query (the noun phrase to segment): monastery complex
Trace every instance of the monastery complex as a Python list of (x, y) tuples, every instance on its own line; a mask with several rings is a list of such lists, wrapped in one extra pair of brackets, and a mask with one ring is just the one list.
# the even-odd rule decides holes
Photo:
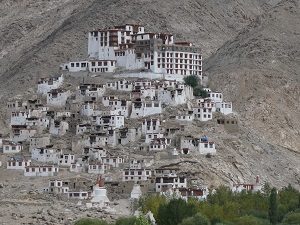
[[(200, 49), (189, 42), (177, 42), (171, 34), (145, 32), (144, 26), (127, 24), (120, 26), (90, 31), (88, 35), (88, 54), (85, 60), (68, 62), (60, 65), (62, 74), (39, 79), (36, 88), (36, 94), (29, 99), (16, 98), (7, 103), (7, 113), (10, 124), (10, 134), (0, 136), (0, 150), (7, 158), (1, 165), (9, 170), (16, 170), (28, 177), (50, 177), (39, 192), (46, 194), (57, 194), (69, 199), (85, 200), (86, 207), (109, 207), (109, 196), (119, 196), (130, 199), (137, 199), (142, 195), (156, 192), (167, 195), (175, 194), (185, 200), (191, 196), (204, 201), (209, 193), (207, 184), (191, 174), (181, 173), (179, 166), (167, 162), (184, 160), (188, 157), (196, 158), (205, 157), (209, 159), (218, 155), (218, 140), (201, 131), (193, 132), (192, 128), (214, 124), (219, 129), (226, 129), (231, 132), (238, 131), (238, 121), (234, 115), (233, 104), (220, 92), (203, 86), (204, 96), (195, 96), (193, 88), (184, 82), (184, 78), (192, 75), (198, 77), (199, 85), (203, 85), (202, 80), (202, 58)], [(258, 191), (261, 187), (258, 177), (255, 182), (245, 184), (237, 181), (232, 187), (234, 191)], [(82, 82), (73, 86), (69, 84), (72, 77), (81, 78)], [(97, 82), (92, 79), (106, 77), (102, 82)], [(67, 171), (69, 175), (66, 178), (59, 176)], [(82, 175), (89, 175), (89, 179)]]
[(194, 46), (189, 42), (176, 42), (172, 34), (160, 33), (151, 33), (145, 32), (144, 26), (127, 24), (122, 26), (117, 26), (112, 28), (90, 31), (88, 37), (88, 60), (76, 62), (71, 62), (61, 65), (62, 69), (74, 72), (83, 71), (96, 72), (114, 72), (120, 70), (130, 71), (141, 70), (159, 75), (171, 75), (172, 79), (182, 79), (182, 76), (195, 75), (202, 77), (202, 57), (199, 48)]

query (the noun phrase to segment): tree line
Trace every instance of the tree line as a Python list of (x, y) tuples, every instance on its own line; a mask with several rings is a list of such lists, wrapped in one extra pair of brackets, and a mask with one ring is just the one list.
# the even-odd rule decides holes
[[(280, 190), (272, 189), (267, 183), (261, 192), (249, 192), (243, 191), (239, 193), (232, 192), (228, 187), (222, 186), (216, 189), (213, 194), (208, 195), (207, 200), (201, 201), (194, 198), (190, 198), (186, 201), (180, 198), (172, 198), (157, 194), (148, 195), (140, 199), (138, 206), (140, 211), (145, 214), (151, 211), (156, 221), (156, 225), (300, 225), (300, 192), (290, 185)], [(151, 225), (150, 221), (144, 216), (138, 217), (121, 218), (113, 224), (109, 224), (104, 221), (96, 220), (97, 224), (90, 221), (79, 220), (75, 225)]]

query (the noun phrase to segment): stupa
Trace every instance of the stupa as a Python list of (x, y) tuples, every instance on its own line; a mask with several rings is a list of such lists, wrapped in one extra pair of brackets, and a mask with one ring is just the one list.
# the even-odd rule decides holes
[(107, 206), (109, 203), (110, 202), (107, 196), (107, 191), (105, 187), (104, 186), (104, 178), (102, 178), (101, 176), (97, 178), (97, 180), (96, 184), (93, 188), (92, 197), (91, 202), (93, 203), (97, 203), (102, 206)]
[(139, 199), (142, 194), (141, 188), (139, 184), (134, 184), (133, 188), (131, 192), (131, 199)]

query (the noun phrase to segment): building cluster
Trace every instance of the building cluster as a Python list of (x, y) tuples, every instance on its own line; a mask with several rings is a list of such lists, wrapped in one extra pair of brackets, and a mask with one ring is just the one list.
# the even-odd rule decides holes
[(61, 65), (62, 69), (72, 72), (87, 71), (94, 73), (111, 73), (117, 70), (134, 71), (139, 70), (156, 74), (170, 75), (174, 78), (179, 79), (188, 75), (196, 75), (202, 78), (202, 56), (199, 48), (194, 46), (189, 42), (175, 42), (173, 34), (163, 33), (157, 33), (145, 32), (144, 26), (133, 24), (126, 24), (124, 25), (90, 31), (88, 35), (88, 59), (81, 61), (73, 61)]
[[(166, 195), (175, 194), (183, 198), (194, 197), (204, 200), (208, 193), (207, 188), (203, 187), (185, 174), (180, 174), (178, 168), (156, 167), (153, 159), (131, 157), (131, 152), (123, 152), (127, 147), (131, 151), (150, 154), (166, 153), (171, 157), (182, 155), (193, 154), (199, 157), (203, 155), (213, 155), (217, 153), (216, 143), (205, 135), (182, 135), (187, 125), (196, 120), (205, 122), (213, 119), (215, 113), (227, 115), (232, 113), (232, 103), (223, 101), (223, 94), (206, 88), (207, 98), (194, 97), (192, 88), (176, 77), (192, 75), (202, 76), (202, 59), (199, 49), (186, 42), (174, 42), (173, 35), (160, 33), (145, 33), (144, 27), (137, 25), (126, 25), (102, 30), (90, 31), (88, 39), (88, 60), (79, 62), (70, 62), (62, 65), (62, 69), (72, 72), (87, 71), (94, 73), (102, 73), (113, 72), (117, 69), (147, 71), (153, 73), (170, 75), (175, 79), (151, 79), (147, 78), (125, 79), (112, 79), (106, 83), (83, 82), (74, 89), (65, 84), (65, 75), (39, 79), (37, 86), (37, 95), (31, 99), (14, 100), (7, 103), (7, 111), (10, 117), (11, 136), (5, 138), (0, 135), (0, 147), (3, 153), (8, 155), (7, 169), (23, 170), (24, 176), (45, 176), (54, 177), (59, 174), (62, 167), (73, 173), (86, 173), (105, 176), (110, 172), (120, 171), (119, 181), (105, 182), (112, 192), (116, 187), (124, 193), (130, 191), (132, 198), (138, 198), (141, 194), (149, 191), (159, 192)], [(91, 199), (91, 204), (100, 202), (105, 206), (108, 202), (103, 177), (97, 179), (96, 185), (91, 185), (91, 181), (79, 179), (51, 179), (48, 186), (43, 191), (49, 193), (63, 194), (69, 198), (82, 199)], [(219, 119), (218, 124), (228, 124), (228, 129), (233, 129), (236, 121)], [(184, 111), (173, 111), (171, 116), (167, 116), (166, 108), (175, 107), (184, 106)], [(59, 147), (57, 140), (68, 140), (66, 146)], [(179, 134), (180, 141), (174, 141)]]

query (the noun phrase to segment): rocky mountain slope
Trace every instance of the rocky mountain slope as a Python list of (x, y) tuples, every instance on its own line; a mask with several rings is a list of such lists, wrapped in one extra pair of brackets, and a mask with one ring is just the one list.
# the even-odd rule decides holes
[(260, 16), (235, 37), (232, 41), (225, 43), (217, 52), (207, 59), (205, 64), (206, 72), (210, 75), (212, 87), (223, 86), (226, 91), (234, 102), (241, 117), (246, 126), (252, 127), (258, 131), (261, 136), (277, 145), (283, 146), (292, 150), (300, 151), (300, 51), (300, 28), (299, 24), (300, 18), (298, 1), (283, 1), (267, 13)]
[[(227, 180), (233, 177), (249, 180), (254, 174), (261, 174), (275, 184), (280, 185), (289, 182), (299, 186), (300, 157), (298, 152), (300, 148), (300, 116), (299, 105), (300, 101), (299, 54), (299, 2), (295, 0), (237, 0), (233, 1), (225, 0), (163, 0), (56, 0), (52, 1), (38, 0), (20, 0), (16, 1), (0, 0), (0, 100), (3, 105), (8, 95), (34, 91), (32, 87), (38, 78), (52, 75), (59, 72), (58, 68), (59, 64), (74, 59), (81, 59), (86, 57), (86, 32), (92, 29), (129, 22), (137, 22), (145, 25), (147, 30), (172, 32), (179, 40), (190, 40), (203, 49), (205, 72), (209, 77), (210, 86), (224, 92), (233, 103), (241, 121), (242, 130), (240, 135), (228, 139), (220, 134), (221, 143), (220, 155), (234, 155), (237, 161), (226, 161), (224, 157), (215, 164), (204, 159), (203, 166), (197, 168), (208, 178), (218, 177)], [(3, 127), (0, 119), (0, 132)], [(228, 174), (229, 170), (233, 175)]]
[(185, 1), (173, 0), (158, 1), (148, 0), (112, 0), (108, 1), (90, 0), (67, 0), (47, 1), (43, 0), (35, 1), (2, 1), (0, 12), (2, 16), (0, 26), (0, 74), (3, 80), (1, 87), (5, 87), (11, 83), (30, 84), (34, 78), (51, 74), (57, 71), (59, 64), (70, 59), (82, 58), (86, 56), (86, 32), (91, 29), (129, 22), (137, 22), (145, 24), (147, 30), (172, 32), (180, 39), (185, 39), (193, 41), (198, 45), (202, 47), (204, 56), (208, 56), (227, 41), (235, 37), (238, 32), (249, 24), (269, 7), (267, 3), (272, 1), (248, 1), (244, 0), (234, 1), (222, 1), (214, 0), (209, 2), (202, 0), (195, 1), (189, 0)]

